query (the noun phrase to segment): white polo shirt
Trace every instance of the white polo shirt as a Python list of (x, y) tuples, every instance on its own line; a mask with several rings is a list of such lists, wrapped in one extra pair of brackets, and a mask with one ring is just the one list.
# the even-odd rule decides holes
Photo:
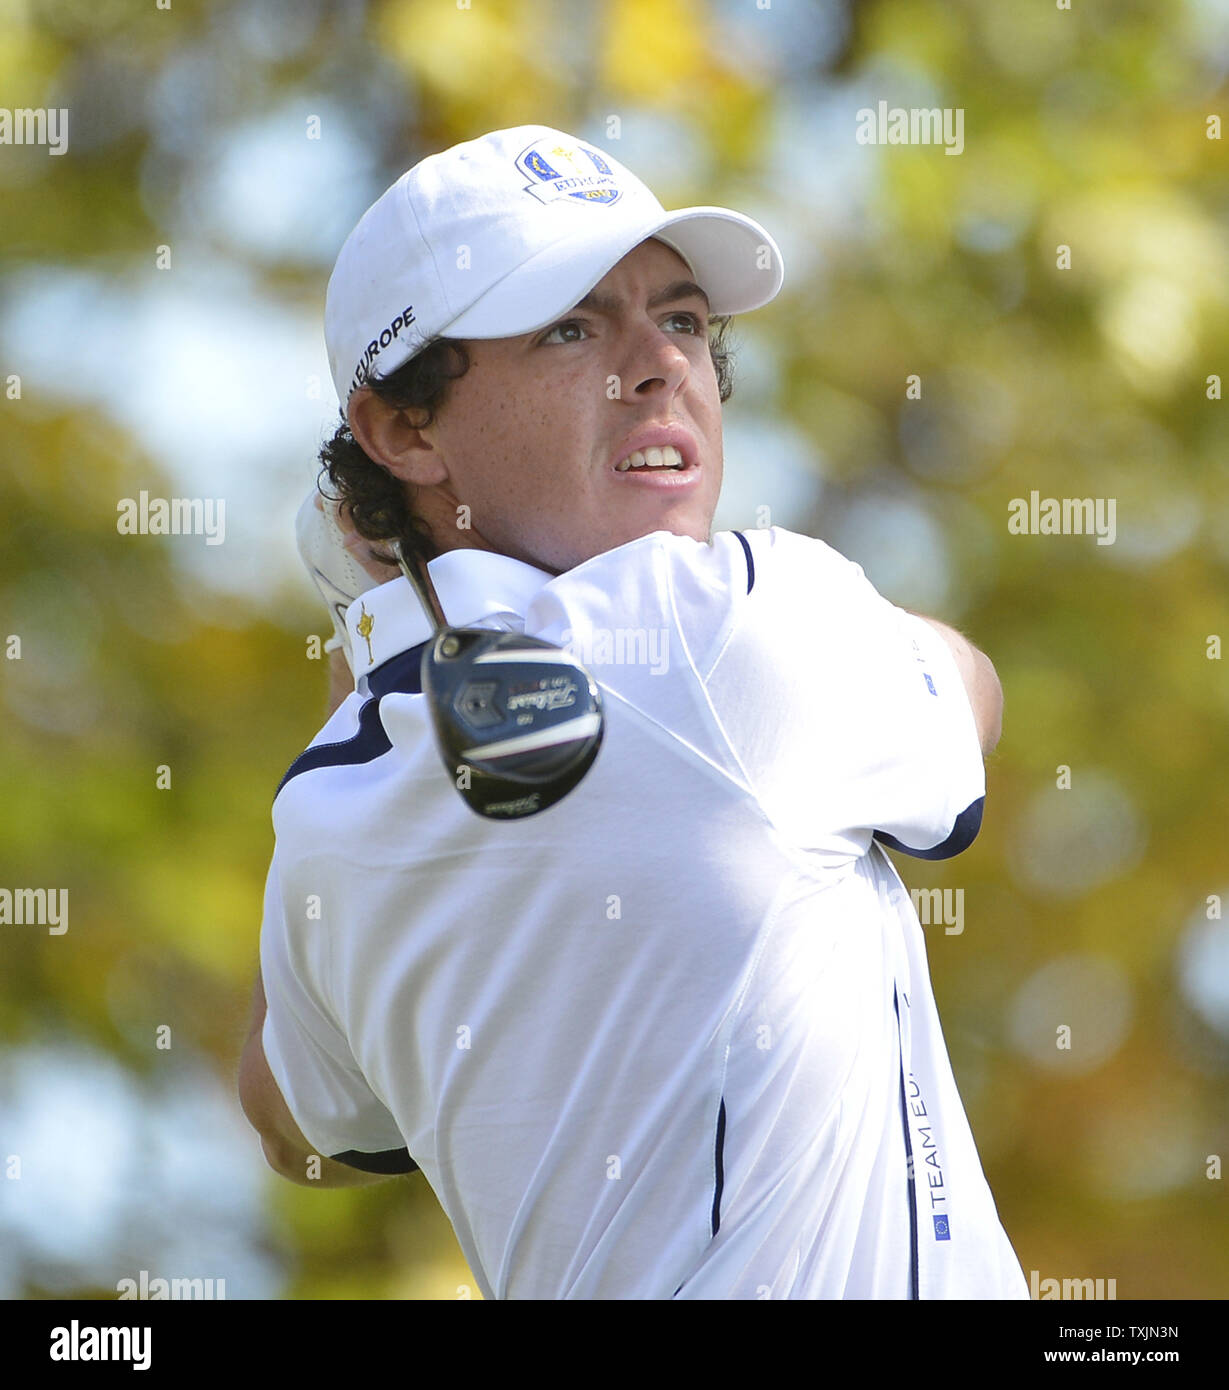
[(517, 629), (569, 648), (587, 664), (604, 693), (605, 740), (585, 780), (551, 809), (516, 822), (488, 822), (466, 807), (442, 765), (419, 684), (418, 657), (431, 629), (404, 578), (365, 592), (348, 610), (358, 685), (286, 776), (273, 805), (276, 845), (268, 881), (261, 946), (268, 1065), (304, 1135), (319, 1152), (364, 1166), (420, 1167), (439, 1200), (486, 1298), (1028, 1298), (1023, 1272), (997, 1216), (946, 1054), (917, 914), (879, 839), (941, 858), (967, 845), (979, 826), (985, 774), (972, 712), (950, 650), (934, 629), (884, 600), (856, 566), (819, 541), (778, 529), (719, 533), (707, 544), (657, 531), (554, 577), (508, 557), (458, 549), (429, 565), (449, 622)]

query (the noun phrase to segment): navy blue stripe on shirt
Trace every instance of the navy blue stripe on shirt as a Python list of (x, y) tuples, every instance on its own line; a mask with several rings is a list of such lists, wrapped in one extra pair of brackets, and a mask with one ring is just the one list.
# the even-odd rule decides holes
[(969, 847), (979, 832), (982, 820), (984, 801), (984, 796), (975, 801), (958, 816), (952, 831), (942, 843), (932, 848), (924, 850), (909, 847), (893, 836), (880, 830), (874, 831), (874, 837), (888, 847), (920, 859), (929, 860), (939, 860), (953, 857)]
[(359, 711), (359, 728), (351, 738), (338, 742), (311, 746), (296, 759), (279, 784), (275, 797), (292, 778), (309, 771), (328, 766), (357, 765), (373, 761), (391, 749), (391, 743), (379, 717), (380, 698), (391, 693), (421, 693), (421, 657), (428, 643), (423, 643), (388, 660), (368, 675), (368, 687), (373, 697), (367, 700)]
[(720, 1224), (720, 1205), (723, 1186), (723, 1152), (726, 1118), (724, 1099), (722, 1097), (718, 1120), (715, 1150), (716, 1176), (711, 1225), (713, 1237), (717, 1234)]
[[(911, 1257), (909, 1298), (913, 1300), (919, 1299), (917, 1212), (915, 1202), (916, 1186), (907, 1107), (903, 1046), (901, 1052), (900, 1092), (902, 1120), (907, 1164), (907, 1195), (910, 1223), (910, 1241)], [(899, 993), (894, 989), (894, 1006), (898, 1027), (898, 1045), (901, 1041), (899, 1001)]]
[(748, 579), (747, 590), (748, 594), (752, 591), (755, 576), (754, 565), (751, 549), (745, 536), (739, 531), (733, 532), (738, 538), (744, 550), (748, 571)]
[(318, 745), (309, 748), (296, 759), (279, 784), (275, 797), (291, 779), (301, 774), (321, 767), (348, 764), (360, 764), (372, 761), (391, 748), (391, 743), (379, 718), (377, 699), (369, 699), (361, 708), (359, 714), (359, 729), (351, 738), (342, 742)]
[(406, 1148), (375, 1152), (347, 1151), (330, 1156), (333, 1160), (367, 1173), (388, 1175), (405, 1174), (420, 1170), (415, 1161), (410, 1157)]
[[(714, 1195), (711, 1218), (711, 1232), (715, 1238), (720, 1226), (720, 1205), (724, 1182), (724, 1171), (723, 1156), (726, 1116), (724, 1097), (722, 1097), (718, 1117), (715, 1146), (715, 1174)], [(676, 1298), (684, 1285), (680, 1284), (671, 1297)]]
[(421, 676), (421, 662), (424, 652), (429, 644), (430, 639), (388, 660), (367, 675), (369, 691), (378, 698), (390, 693), (422, 693)]

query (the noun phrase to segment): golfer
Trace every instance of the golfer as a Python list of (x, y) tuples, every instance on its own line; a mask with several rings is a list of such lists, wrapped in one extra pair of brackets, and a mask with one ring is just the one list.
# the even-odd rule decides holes
[[(897, 608), (825, 543), (778, 528), (712, 532), (722, 478), (722, 406), (730, 391), (725, 319), (771, 301), (784, 279), (777, 245), (750, 217), (710, 206), (668, 212), (631, 172), (598, 146), (542, 125), (492, 132), (422, 160), (371, 206), (342, 248), (328, 288), (324, 327), (344, 421), (322, 452), (334, 506), (301, 517), (313, 570), (337, 617), (344, 699), (278, 788), (252, 1025), (240, 1070), (240, 1098), (274, 1170), (306, 1186), (378, 1181), (420, 1169), (447, 1215), (483, 1296), (502, 1299), (1027, 1299), (1025, 1277), (995, 1209), (945, 1049), (917, 914), (884, 848), (940, 859), (967, 848), (981, 824), (985, 755), (999, 739), (1001, 692), (991, 663), (950, 627)], [(440, 761), (419, 664), (433, 626), (390, 553), (391, 541), (426, 564), (448, 623), (535, 636), (572, 652), (600, 685), (606, 732), (592, 768), (557, 805), (506, 823), (474, 814)]]

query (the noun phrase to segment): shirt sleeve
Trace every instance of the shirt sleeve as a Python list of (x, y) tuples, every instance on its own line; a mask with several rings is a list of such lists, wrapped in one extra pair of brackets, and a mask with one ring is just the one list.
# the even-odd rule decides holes
[(972, 843), (980, 829), (985, 798), (985, 771), (976, 722), (965, 684), (947, 641), (930, 624), (877, 596), (886, 625), (895, 625), (914, 656), (912, 679), (903, 669), (900, 673), (900, 788), (883, 817), (876, 820), (875, 837), (892, 848), (923, 859), (945, 859), (960, 853)]
[(739, 533), (746, 560), (746, 592), (733, 594), (734, 621), (705, 683), (742, 772), (770, 818), (803, 847), (862, 853), (876, 837), (888, 846), (923, 858), (947, 858), (966, 848), (978, 832), (985, 792), (985, 771), (974, 715), (960, 672), (944, 638), (930, 625), (880, 596), (859, 566), (818, 540), (773, 528)]
[[(311, 956), (322, 944), (308, 929), (321, 924), (306, 919), (307, 896), (300, 897), (298, 911), (292, 918), (282, 888), (276, 851), (267, 880), (260, 952), (262, 977), (267, 1007), (261, 1040), (269, 1069), (303, 1135), (320, 1154), (372, 1172), (406, 1172), (415, 1170), (393, 1116), (369, 1087), (344, 1036), (331, 1017), (313, 980), (320, 966)], [(405, 1156), (395, 1167), (397, 1154)]]

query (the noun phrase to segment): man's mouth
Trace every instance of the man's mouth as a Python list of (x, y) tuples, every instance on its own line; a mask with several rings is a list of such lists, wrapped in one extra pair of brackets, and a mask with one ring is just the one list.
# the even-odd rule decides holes
[(679, 450), (672, 446), (668, 445), (660, 447), (651, 447), (645, 450), (636, 450), (616, 465), (616, 471), (623, 472), (632, 471), (670, 470), (680, 471), (685, 468), (683, 457)]

